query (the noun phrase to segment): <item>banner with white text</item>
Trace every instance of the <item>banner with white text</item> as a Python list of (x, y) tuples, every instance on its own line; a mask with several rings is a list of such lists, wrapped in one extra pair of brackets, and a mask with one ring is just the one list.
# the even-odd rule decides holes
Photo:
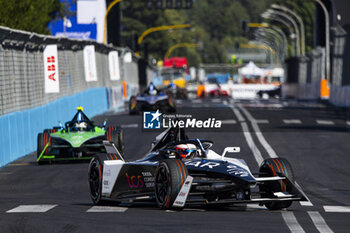
[(89, 45), (84, 47), (84, 65), (85, 75), (85, 79), (87, 82), (96, 81), (97, 81), (96, 61), (95, 52), (95, 48), (93, 45)]
[(120, 75), (119, 60), (119, 56), (117, 51), (111, 51), (108, 56), (109, 60), (109, 67), (110, 79), (114, 81), (120, 80)]
[(59, 93), (59, 77), (58, 64), (57, 49), (57, 45), (47, 45), (45, 49), (43, 55), (44, 53), (43, 59), (44, 57), (44, 65), (45, 85), (45, 93)]

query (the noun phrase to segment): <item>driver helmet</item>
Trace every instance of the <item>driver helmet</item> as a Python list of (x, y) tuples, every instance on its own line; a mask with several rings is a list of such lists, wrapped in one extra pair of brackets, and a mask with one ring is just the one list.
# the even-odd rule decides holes
[(82, 131), (86, 129), (87, 127), (87, 123), (85, 122), (78, 122), (74, 124), (76, 125), (75, 126), (78, 130)]
[(152, 82), (149, 87), (149, 94), (152, 95), (156, 95), (157, 94), (157, 90), (156, 90), (154, 85)]
[(176, 146), (176, 151), (180, 154), (182, 158), (185, 158), (190, 157), (196, 153), (196, 146), (193, 144), (180, 144)]

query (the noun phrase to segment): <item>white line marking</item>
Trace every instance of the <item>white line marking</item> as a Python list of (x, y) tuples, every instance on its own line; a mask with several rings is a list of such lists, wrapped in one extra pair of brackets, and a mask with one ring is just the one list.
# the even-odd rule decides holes
[(282, 212), (282, 216), (286, 224), (292, 233), (303, 233), (305, 232), (301, 226), (298, 222), (293, 212)]
[(305, 206), (313, 206), (313, 205), (308, 197), (303, 191), (300, 185), (295, 181), (295, 186), (299, 188), (300, 191), (301, 189), (302, 194), (306, 197), (307, 201), (299, 201), (300, 205)]
[(248, 119), (251, 123), (256, 135), (257, 136), (259, 141), (264, 148), (267, 152), (271, 158), (276, 158), (278, 157), (276, 153), (270, 145), (268, 144), (259, 127), (252, 115), (244, 108), (240, 106), (239, 107), (243, 113)]
[(111, 206), (94, 206), (92, 207), (85, 212), (125, 212), (128, 208), (123, 207)]
[[(278, 157), (276, 153), (270, 145), (266, 140), (261, 131), (254, 118), (249, 112), (249, 111), (242, 107), (242, 106), (238, 106), (251, 123), (256, 135), (257, 136), (259, 141), (266, 151), (271, 158), (276, 158)], [(311, 207), (312, 205), (313, 204), (309, 201), (309, 207), (311, 203)], [(309, 200), (309, 198), (304, 194), (307, 198)], [(305, 203), (299, 203), (302, 205)], [(297, 182), (296, 185), (298, 185)], [(260, 162), (259, 165), (261, 164)]]
[(317, 124), (324, 125), (334, 125), (335, 123), (333, 121), (327, 120), (316, 120)]
[(258, 124), (267, 124), (270, 122), (268, 120), (264, 119), (258, 119), (254, 121)]
[(191, 102), (195, 103), (202, 103), (203, 102), (202, 99), (196, 99)]
[(138, 128), (139, 125), (137, 124), (124, 124), (126, 125), (121, 125), (122, 128)]
[(286, 124), (302, 124), (301, 120), (297, 119), (285, 119), (282, 121)]
[(222, 124), (235, 124), (238, 122), (235, 120), (227, 119), (225, 120), (221, 120)]
[(337, 212), (346, 213), (350, 213), (350, 206), (323, 206), (326, 213), (327, 212)]
[(246, 120), (244, 118), (237, 108), (232, 108), (233, 111), (235, 115), (239, 122), (243, 122)]
[(313, 206), (313, 204), (309, 201), (299, 201), (300, 205), (303, 206)]
[(247, 123), (243, 122), (241, 122), (242, 129), (248, 145), (253, 153), (254, 156), (259, 166), (263, 161), (264, 160), (263, 158), (260, 151), (259, 150), (255, 144), (251, 135), (248, 128)]
[(53, 208), (57, 206), (58, 205), (21, 205), (17, 207), (10, 210), (6, 211), (6, 213), (43, 213), (48, 211)]
[(333, 232), (329, 227), (321, 215), (318, 211), (308, 211), (308, 213), (314, 224), (320, 233), (333, 233)]
[(211, 102), (214, 103), (221, 103), (222, 100), (220, 99), (212, 99)]
[(233, 108), (232, 109), (237, 119), (240, 121), (242, 129), (244, 135), (248, 145), (252, 152), (254, 157), (258, 164), (259, 166), (263, 161), (264, 160), (263, 158), (260, 151), (255, 144), (249, 130), (247, 123), (246, 123), (244, 118), (238, 110), (239, 109)]

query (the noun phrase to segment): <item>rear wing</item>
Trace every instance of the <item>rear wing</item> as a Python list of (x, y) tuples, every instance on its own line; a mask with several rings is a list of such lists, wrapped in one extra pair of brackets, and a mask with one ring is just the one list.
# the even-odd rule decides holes
[(111, 141), (104, 140), (103, 142), (104, 148), (105, 146), (106, 152), (107, 154), (111, 154), (113, 158), (115, 155), (118, 159), (119, 160), (126, 162), (125, 161), (125, 160), (118, 150), (113, 143), (109, 142)]

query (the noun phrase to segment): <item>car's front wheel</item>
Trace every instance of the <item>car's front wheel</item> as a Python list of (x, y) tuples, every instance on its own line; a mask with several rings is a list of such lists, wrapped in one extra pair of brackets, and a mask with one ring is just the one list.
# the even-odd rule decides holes
[(178, 194), (188, 175), (187, 168), (181, 160), (173, 159), (168, 159), (170, 160), (165, 160), (160, 163), (157, 168), (155, 174), (155, 194), (157, 203), (160, 208), (164, 209), (168, 209), (172, 208), (172, 206)]
[(88, 178), (89, 186), (90, 196), (94, 204), (98, 205), (103, 204), (102, 195), (102, 185), (103, 165), (103, 161), (99, 155), (96, 155), (91, 159), (88, 170)]
[[(290, 164), (287, 159), (281, 158), (271, 158), (265, 160), (261, 165), (259, 171), (260, 177), (268, 177), (277, 176), (278, 173), (286, 177), (294, 184), (294, 174), (292, 168)], [(270, 181), (258, 186), (262, 194), (262, 197), (267, 198), (274, 198), (273, 192), (290, 192), (293, 187), (289, 186), (288, 183), (282, 180), (277, 181)], [(284, 208), (288, 208), (292, 203), (292, 201), (274, 201), (272, 202), (265, 203), (266, 207), (271, 210), (279, 210)]]

